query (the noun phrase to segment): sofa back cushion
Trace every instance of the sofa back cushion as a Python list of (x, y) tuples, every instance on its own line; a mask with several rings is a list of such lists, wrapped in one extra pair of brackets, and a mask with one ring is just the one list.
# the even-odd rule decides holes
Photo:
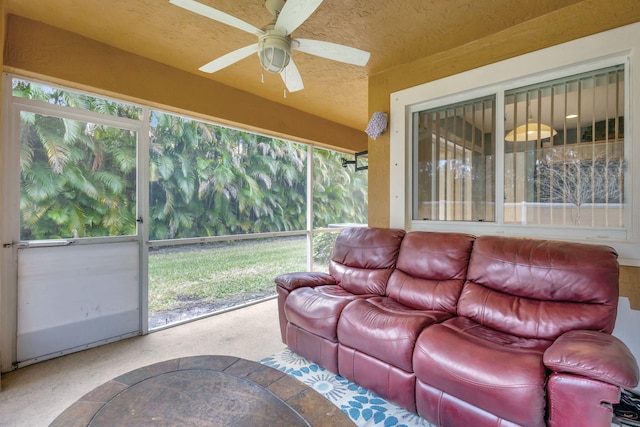
[(471, 255), (467, 278), (458, 305), (458, 315), (470, 318), (488, 327), (526, 338), (554, 339), (566, 331), (576, 329), (596, 330), (611, 333), (615, 322), (618, 298), (618, 265), (616, 252), (607, 246), (543, 240), (489, 236), (476, 237)]
[(329, 273), (335, 278), (336, 283), (351, 293), (361, 295), (368, 294), (384, 296), (388, 279), (396, 265), (400, 244), (405, 234), (404, 230), (396, 229), (355, 227), (343, 229), (336, 240), (329, 265)]
[(401, 244), (396, 268), (389, 280), (387, 287), (387, 295), (406, 306), (417, 309), (442, 311), (455, 314), (457, 302), (465, 280), (474, 238), (472, 235), (457, 233), (420, 232), (410, 232), (404, 238)]

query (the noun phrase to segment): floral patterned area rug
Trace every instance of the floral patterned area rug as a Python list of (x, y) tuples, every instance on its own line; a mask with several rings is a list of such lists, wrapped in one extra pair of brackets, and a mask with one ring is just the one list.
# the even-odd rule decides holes
[(266, 358), (259, 362), (263, 364), (287, 373), (311, 387), (337, 406), (354, 421), (357, 426), (369, 427), (373, 426), (396, 427), (435, 427), (421, 417), (385, 400), (366, 389), (340, 376), (337, 375), (287, 349), (277, 354)]

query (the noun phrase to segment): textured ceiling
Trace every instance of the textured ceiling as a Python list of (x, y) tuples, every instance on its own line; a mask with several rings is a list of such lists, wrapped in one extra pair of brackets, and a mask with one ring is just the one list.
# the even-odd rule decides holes
[[(264, 72), (265, 83), (261, 83), (261, 69), (257, 56), (253, 55), (215, 74), (201, 73), (198, 68), (217, 57), (257, 41), (255, 36), (195, 14), (175, 6), (164, 0), (6, 0), (6, 12), (58, 27), (176, 68), (213, 79), (222, 83), (330, 120), (358, 129), (364, 129), (367, 122), (367, 77), (395, 66), (460, 46), (520, 23), (575, 3), (581, 0), (541, 0), (529, 1), (493, 0), (325, 0), (311, 17), (293, 33), (294, 37), (315, 39), (348, 45), (371, 52), (371, 58), (365, 68), (343, 64), (295, 51), (293, 55), (305, 85), (304, 90), (283, 96), (284, 86), (279, 76)], [(265, 26), (272, 19), (260, 0), (200, 0), (205, 4), (237, 17), (257, 27)]]

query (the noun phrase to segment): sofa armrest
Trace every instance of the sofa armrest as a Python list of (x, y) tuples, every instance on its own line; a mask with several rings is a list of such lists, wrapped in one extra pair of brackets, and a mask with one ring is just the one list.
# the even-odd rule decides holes
[(285, 289), (289, 292), (297, 288), (304, 287), (314, 287), (322, 285), (335, 285), (336, 283), (335, 279), (330, 275), (326, 273), (316, 272), (298, 272), (294, 273), (290, 273), (281, 275), (276, 277), (275, 280), (276, 285)]
[(621, 387), (631, 389), (638, 385), (639, 377), (639, 369), (636, 359), (624, 343), (614, 336), (598, 331), (576, 330), (564, 333), (545, 351), (543, 360), (546, 367), (556, 372), (574, 374), (592, 378)]

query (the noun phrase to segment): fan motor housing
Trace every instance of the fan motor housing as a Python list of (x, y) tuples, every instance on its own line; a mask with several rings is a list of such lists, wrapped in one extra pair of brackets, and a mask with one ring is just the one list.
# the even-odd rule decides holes
[(264, 4), (266, 9), (274, 16), (278, 16), (281, 11), (285, 3), (285, 0), (266, 0)]

